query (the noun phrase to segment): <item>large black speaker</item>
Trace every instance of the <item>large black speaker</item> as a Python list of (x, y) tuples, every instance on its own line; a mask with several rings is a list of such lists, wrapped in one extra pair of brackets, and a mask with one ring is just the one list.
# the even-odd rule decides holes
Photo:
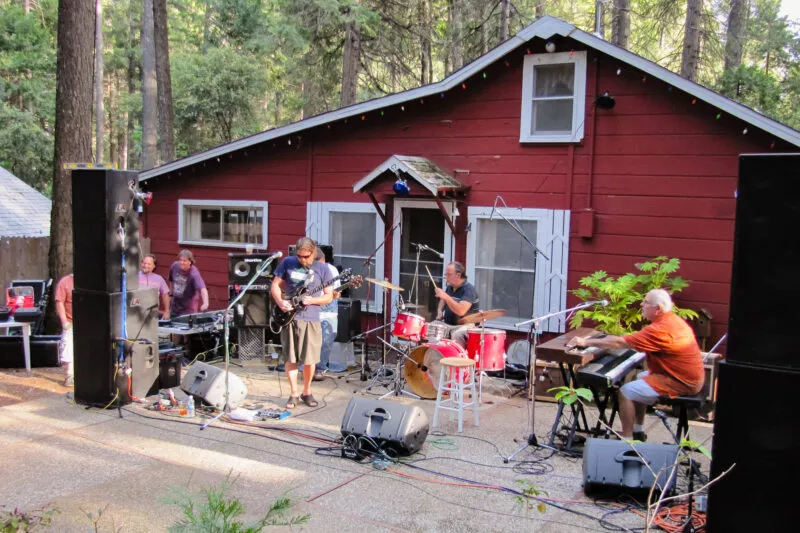
[(796, 283), (797, 266), (800, 262), (800, 243), (786, 233), (797, 224), (800, 213), (800, 154), (741, 156), (738, 185), (727, 355), (727, 361), (800, 369), (800, 360), (789, 346), (794, 345), (794, 333), (791, 325), (800, 323), (800, 306), (793, 304), (800, 300), (800, 284)]
[(337, 332), (336, 342), (347, 342), (353, 337), (361, 332), (361, 301), (342, 298), (338, 300), (338, 309)]
[[(119, 357), (119, 345), (122, 338), (121, 323), (122, 293), (107, 293), (75, 289), (73, 293), (75, 401), (91, 405), (106, 405), (115, 395), (118, 389), (123, 404), (131, 400), (128, 395), (127, 377), (120, 374), (115, 377), (115, 367)], [(125, 342), (125, 358), (131, 370), (131, 393), (137, 397), (145, 397), (159, 375), (158, 331), (157, 321), (158, 313), (158, 290), (153, 288), (126, 292), (126, 318), (127, 340), (136, 342)]]
[[(127, 273), (127, 290), (138, 289), (138, 273), (140, 257), (139, 240), (139, 221), (131, 185), (138, 186), (138, 173), (105, 169), (80, 169), (72, 172), (74, 267), (75, 289), (114, 292), (121, 291), (121, 255), (123, 242), (125, 253), (125, 269)], [(123, 234), (122, 242), (118, 231), (121, 226)]]
[(237, 327), (247, 327), (258, 326), (263, 327), (268, 325), (269, 315), (272, 308), (271, 303), (271, 297), (267, 291), (256, 291), (248, 290), (239, 300), (234, 307), (234, 325)]
[[(343, 455), (356, 458), (370, 452), (376, 452), (375, 448), (367, 444), (370, 440), (380, 448), (389, 448), (399, 455), (412, 455), (421, 449), (429, 431), (429, 424), (426, 413), (418, 405), (402, 402), (352, 396), (342, 420), (341, 433), (345, 437)], [(363, 440), (358, 437), (369, 437)]]
[[(239, 253), (228, 253), (229, 283), (236, 285), (246, 285), (264, 262), (271, 254), (265, 253), (255, 253), (251, 254)], [(261, 286), (271, 283), (273, 271), (278, 261), (273, 261), (265, 270), (253, 283)]]
[(770, 369), (725, 362), (719, 364), (718, 382), (712, 451), (711, 475), (713, 479), (736, 463), (732, 470), (709, 488), (708, 515), (708, 532), (731, 533), (761, 531), (789, 531), (793, 529), (795, 499), (793, 490), (785, 490), (800, 476), (800, 422), (794, 410), (796, 406), (796, 391), (800, 389), (800, 372), (783, 369)]

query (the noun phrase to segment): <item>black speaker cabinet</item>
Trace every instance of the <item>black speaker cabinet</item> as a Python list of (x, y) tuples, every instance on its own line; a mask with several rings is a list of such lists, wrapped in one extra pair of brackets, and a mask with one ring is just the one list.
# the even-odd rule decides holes
[(337, 336), (335, 342), (347, 342), (354, 336), (361, 333), (361, 301), (342, 298), (338, 300)]
[[(265, 253), (255, 253), (251, 254), (239, 253), (228, 253), (229, 283), (236, 285), (246, 285), (251, 279), (258, 269), (271, 254)], [(254, 282), (254, 284), (261, 285), (267, 285), (271, 283), (273, 271), (278, 261), (273, 261), (265, 270)]]
[(796, 283), (797, 266), (800, 262), (800, 243), (791, 236), (791, 229), (796, 225), (800, 210), (800, 154), (741, 155), (738, 184), (727, 352), (727, 361), (800, 369), (800, 360), (792, 349), (794, 334), (791, 326), (800, 322), (800, 306), (792, 304), (800, 299), (800, 284)]
[(717, 397), (712, 448), (711, 477), (715, 477), (733, 466), (729, 473), (710, 487), (708, 503), (707, 526), (709, 532), (728, 533), (763, 531), (793, 531), (795, 496), (793, 490), (787, 490), (800, 474), (800, 421), (796, 413), (796, 394), (800, 387), (800, 371), (762, 368), (726, 362), (719, 364)]
[[(140, 259), (138, 214), (133, 201), (134, 196), (129, 187), (130, 183), (138, 185), (138, 173), (105, 169), (79, 169), (72, 172), (74, 265), (75, 289), (114, 292), (121, 291), (121, 253), (124, 245), (125, 255), (125, 270), (127, 274), (127, 290), (138, 289), (138, 272)], [(119, 232), (120, 225), (123, 233), (121, 242)]]
[(422, 448), (429, 431), (429, 424), (426, 413), (417, 405), (395, 400), (391, 401), (353, 396), (348, 405), (342, 421), (341, 432), (345, 440), (343, 454), (354, 458), (359, 455), (359, 444), (352, 445), (349, 441), (361, 443), (367, 451), (374, 451), (360, 441), (351, 437), (368, 437), (380, 447), (390, 448), (401, 456), (414, 454)]
[(268, 325), (269, 314), (271, 311), (271, 298), (268, 292), (262, 291), (256, 291), (248, 290), (239, 300), (234, 307), (234, 326), (239, 327), (264, 326)]
[[(58, 345), (60, 340), (60, 335), (32, 335), (29, 340), (30, 346), (30, 358), (32, 367), (59, 367)], [(24, 353), (22, 336), (16, 335), (2, 335), (0, 339), (0, 368), (25, 368)]]
[[(91, 405), (106, 405), (114, 396), (118, 388), (123, 402), (129, 402), (127, 376), (119, 375), (114, 381), (115, 367), (119, 357), (119, 341), (122, 337), (121, 325), (122, 293), (106, 293), (75, 289), (73, 293), (75, 401)], [(127, 339), (138, 341), (125, 343), (125, 358), (131, 370), (131, 392), (136, 397), (145, 397), (159, 375), (158, 329), (157, 323), (158, 311), (158, 290), (153, 288), (126, 292), (126, 317)]]

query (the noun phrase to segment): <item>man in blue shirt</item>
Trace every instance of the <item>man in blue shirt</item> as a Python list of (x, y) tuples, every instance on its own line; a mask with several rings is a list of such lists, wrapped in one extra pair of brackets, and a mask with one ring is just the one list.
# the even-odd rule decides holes
[(466, 315), (478, 312), (479, 306), (479, 298), (473, 285), (467, 281), (466, 270), (461, 262), (452, 262), (446, 266), (445, 271), (446, 290), (435, 288), (435, 296), (440, 299), (438, 308), (439, 312), (438, 318), (444, 321), (449, 327), (449, 337), (463, 347), (466, 347), (469, 330), (473, 328), (474, 324), (459, 325), (458, 321)]
[[(286, 409), (294, 409), (301, 399), (310, 408), (318, 405), (311, 392), (311, 387), (316, 365), (319, 361), (322, 341), (322, 330), (320, 322), (320, 307), (330, 303), (333, 298), (333, 287), (327, 287), (324, 291), (314, 292), (323, 284), (331, 281), (332, 277), (328, 268), (324, 263), (315, 262), (316, 244), (310, 238), (304, 237), (297, 241), (295, 256), (288, 257), (277, 266), (271, 289), (271, 295), (277, 306), (282, 310), (288, 312), (292, 310), (291, 297), (304, 286), (307, 290), (301, 301), (305, 308), (297, 314), (292, 322), (281, 330), (282, 357), (290, 386), (290, 397), (286, 404)], [(303, 394), (298, 394), (297, 375), (299, 364), (303, 364)]]

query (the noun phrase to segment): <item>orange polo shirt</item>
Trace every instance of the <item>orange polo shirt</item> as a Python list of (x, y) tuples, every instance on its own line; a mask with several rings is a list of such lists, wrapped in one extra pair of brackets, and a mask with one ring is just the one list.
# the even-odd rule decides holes
[(702, 388), (704, 380), (704, 368), (701, 353), (693, 332), (688, 323), (671, 311), (662, 315), (639, 332), (624, 336), (624, 339), (631, 348), (646, 353), (646, 363), (650, 374), (643, 379), (660, 395), (673, 397), (683, 395), (698, 394)]

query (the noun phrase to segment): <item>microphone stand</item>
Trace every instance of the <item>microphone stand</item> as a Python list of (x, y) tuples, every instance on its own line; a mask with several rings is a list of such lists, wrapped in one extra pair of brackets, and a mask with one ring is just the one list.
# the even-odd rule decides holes
[[(255, 280), (262, 276), (270, 264), (277, 258), (283, 255), (273, 254), (262, 263), (246, 285), (227, 307), (221, 317), (223, 321), (224, 333), (225, 354), (224, 361), (225, 365), (224, 369), (225, 373), (225, 403), (223, 408), (220, 413), (201, 426), (199, 430), (203, 430), (226, 413), (230, 413), (229, 394), (229, 378), (230, 350), (229, 337), (230, 317), (233, 313), (234, 307), (246, 293), (249, 288), (254, 284)], [(271, 295), (266, 296), (271, 298)]]
[[(529, 334), (529, 346), (528, 373), (526, 386), (529, 399), (533, 400), (534, 396), (534, 379), (531, 379), (531, 374), (535, 372), (535, 365), (536, 361), (535, 350), (539, 333), (539, 325), (541, 321), (556, 317), (562, 315), (567, 315), (576, 311), (596, 305), (598, 302), (584, 302), (574, 307), (516, 323), (516, 327), (530, 325)], [(535, 433), (534, 422), (535, 424), (535, 400), (531, 410), (531, 418), (530, 425), (531, 431), (524, 445), (508, 457), (503, 459), (504, 463), (510, 462), (517, 455), (529, 446), (537, 446), (549, 449), (554, 451), (558, 451), (555, 447), (538, 443)]]

